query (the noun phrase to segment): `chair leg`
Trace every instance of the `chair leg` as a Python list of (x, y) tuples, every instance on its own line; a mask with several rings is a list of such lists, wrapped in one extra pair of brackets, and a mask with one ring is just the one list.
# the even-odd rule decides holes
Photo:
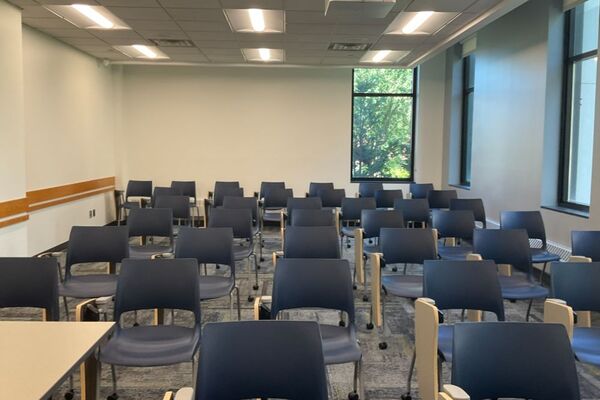
[(259, 257), (261, 258), (259, 258), (261, 262), (266, 261), (264, 260), (263, 251), (263, 234), (261, 229), (259, 232)]
[(407, 381), (407, 390), (405, 394), (401, 396), (401, 400), (411, 400), (412, 398), (411, 394), (412, 386), (412, 379), (414, 371), (416, 360), (416, 349), (414, 349), (413, 352), (408, 376)]
[(117, 383), (116, 370), (115, 365), (111, 364), (111, 371), (112, 385), (113, 393), (107, 397), (107, 400), (117, 400), (119, 397), (117, 393)]
[(354, 364), (353, 390), (352, 392), (348, 394), (348, 400), (358, 400), (364, 397), (363, 389), (362, 368), (362, 358), (357, 361)]
[[(381, 306), (382, 312), (382, 326), (381, 331), (383, 336), (385, 337), (386, 333), (386, 318), (385, 313), (386, 295), (386, 291), (382, 289), (382, 308)], [(385, 340), (379, 343), (379, 349), (383, 350), (387, 349), (388, 346), (386, 341)]]
[(259, 266), (257, 255), (256, 253), (253, 253), (254, 263), (255, 280), (255, 284), (253, 287), (254, 290), (258, 290), (259, 288), (258, 270)]
[(238, 287), (236, 286), (235, 285), (234, 289), (236, 292), (237, 307), (237, 311), (238, 321), (241, 321), (241, 308), (240, 295), (240, 291)]
[(527, 323), (529, 321), (532, 307), (533, 299), (530, 299), (529, 302), (526, 315), (526, 319)]
[(543, 284), (543, 279), (547, 266), (548, 263), (546, 262), (544, 262), (542, 270), (540, 274), (540, 278), (539, 280), (540, 284)]
[(205, 263), (203, 263), (204, 269), (204, 274), (205, 276), (208, 275), (207, 270), (207, 264)]
[(65, 295), (63, 298), (63, 302), (64, 306), (65, 314), (66, 321), (70, 321), (69, 310), (68, 305), (67, 298)]

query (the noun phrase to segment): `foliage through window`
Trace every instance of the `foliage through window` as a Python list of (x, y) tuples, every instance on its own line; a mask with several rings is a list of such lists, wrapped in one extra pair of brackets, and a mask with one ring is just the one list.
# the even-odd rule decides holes
[(416, 71), (408, 69), (355, 69), (353, 73), (352, 124), (352, 154), (351, 177), (352, 181), (366, 181), (370, 180), (385, 181), (410, 181), (413, 177), (415, 99), (416, 95), (415, 80)]
[(567, 38), (565, 65), (565, 93), (563, 130), (561, 152), (561, 178), (559, 182), (559, 203), (564, 206), (584, 211), (589, 209), (591, 194), (594, 125), (596, 94), (596, 79), (598, 48), (599, 10), (599, 0), (589, 0), (568, 11), (566, 18), (566, 30)]

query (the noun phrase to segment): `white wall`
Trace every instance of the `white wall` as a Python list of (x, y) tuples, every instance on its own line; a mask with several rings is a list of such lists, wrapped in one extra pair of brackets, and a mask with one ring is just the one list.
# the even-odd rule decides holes
[[(0, 0), (0, 48), (2, 56), (0, 58), (0, 180), (1, 184), (0, 202), (25, 197), (26, 186), (25, 165), (25, 141), (23, 127), (23, 91), (21, 15), (18, 9)], [(27, 255), (27, 223), (20, 223), (0, 230), (0, 254), (6, 256)]]
[[(26, 173), (27, 191), (106, 177), (115, 176), (115, 129), (113, 95), (115, 93), (111, 69), (99, 61), (36, 30), (23, 26), (23, 58), (26, 154)], [(29, 252), (33, 254), (47, 249), (67, 240), (72, 225), (103, 225), (113, 220), (112, 194), (102, 194), (39, 210), (30, 214), (29, 229)], [(89, 219), (89, 209), (96, 209), (96, 217)]]

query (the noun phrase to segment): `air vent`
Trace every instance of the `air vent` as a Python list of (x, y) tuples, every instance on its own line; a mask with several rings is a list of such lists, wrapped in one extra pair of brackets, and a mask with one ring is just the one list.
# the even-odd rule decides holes
[(331, 42), (328, 48), (329, 50), (338, 51), (364, 51), (368, 49), (371, 45), (370, 43), (345, 43)]
[(162, 47), (195, 47), (192, 41), (188, 40), (168, 39), (150, 39), (148, 40), (157, 46)]

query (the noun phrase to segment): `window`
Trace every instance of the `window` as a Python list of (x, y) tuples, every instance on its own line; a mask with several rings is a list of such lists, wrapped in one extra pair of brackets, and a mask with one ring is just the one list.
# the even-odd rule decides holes
[(597, 59), (598, 52), (599, 0), (589, 0), (568, 11), (566, 17), (565, 66), (563, 124), (563, 129), (561, 151), (561, 167), (559, 185), (559, 205), (583, 211), (588, 211), (590, 203), (595, 108)]
[(463, 60), (463, 73), (462, 96), (462, 116), (461, 137), (460, 170), (460, 185), (470, 186), (471, 180), (471, 168), (472, 148), (473, 126), (474, 74), (475, 60), (474, 55), (467, 55)]
[(416, 70), (402, 69), (355, 69), (353, 73), (351, 178), (352, 182), (361, 181), (411, 181), (413, 177), (415, 101), (416, 93)]

